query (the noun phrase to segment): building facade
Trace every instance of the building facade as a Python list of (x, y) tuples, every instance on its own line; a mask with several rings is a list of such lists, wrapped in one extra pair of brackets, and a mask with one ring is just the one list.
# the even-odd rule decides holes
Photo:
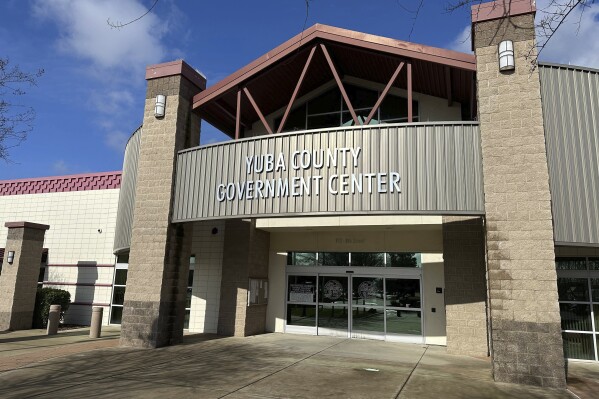
[[(183, 330), (238, 336), (272, 332), (338, 336), (447, 346), (450, 353), (492, 357), (495, 380), (555, 387), (565, 387), (564, 358), (598, 361), (599, 331), (599, 70), (542, 63), (532, 70), (528, 57), (534, 53), (534, 4), (521, 0), (504, 10), (503, 2), (478, 4), (472, 11), (472, 42), (475, 56), (317, 24), (207, 89), (205, 78), (182, 60), (148, 67), (143, 125), (129, 139), (118, 187), (72, 193), (3, 195), (2, 221), (26, 220), (50, 225), (46, 238), (49, 274), (55, 268), (65, 275), (44, 278), (44, 285), (66, 286), (85, 271), (105, 267), (108, 298), (98, 286), (85, 303), (111, 305), (104, 322), (121, 325), (121, 344), (154, 348), (181, 342)], [(228, 142), (198, 146), (202, 119), (232, 137)], [(84, 206), (74, 194), (90, 197), (89, 221), (72, 216), (73, 205)]]

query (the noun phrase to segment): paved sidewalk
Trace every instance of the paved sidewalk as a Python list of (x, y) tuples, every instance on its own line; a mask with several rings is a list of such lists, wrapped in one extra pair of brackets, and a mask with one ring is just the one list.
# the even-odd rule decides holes
[[(189, 335), (182, 345), (151, 350), (114, 347), (78, 353), (30, 364), (15, 370), (0, 372), (0, 398), (111, 398), (245, 398), (444, 398), (575, 398), (568, 391), (543, 389), (518, 385), (493, 383), (491, 376), (489, 360), (447, 355), (445, 348), (374, 341), (278, 334), (267, 334), (248, 338), (219, 337), (210, 335)], [(66, 335), (55, 338), (71, 341), (56, 345), (66, 351), (83, 344), (83, 334)], [(584, 370), (586, 378), (598, 380), (599, 366), (586, 364)], [(0, 335), (0, 350), (9, 353), (12, 349), (4, 344), (12, 344), (17, 352), (26, 348), (16, 348), (17, 340), (2, 342), (6, 335)], [(116, 345), (115, 336), (91, 342)], [(46, 337), (40, 348), (53, 348)], [(20, 344), (33, 346), (33, 338)], [(570, 364), (570, 371), (578, 369), (578, 365)], [(11, 357), (3, 353), (0, 362)]]
[(93, 340), (89, 338), (89, 328), (74, 329), (61, 331), (56, 336), (46, 336), (46, 330), (37, 329), (11, 332), (0, 332), (0, 372), (13, 369), (37, 362), (76, 353), (80, 353), (92, 350), (117, 346), (121, 328), (102, 326), (102, 338)]

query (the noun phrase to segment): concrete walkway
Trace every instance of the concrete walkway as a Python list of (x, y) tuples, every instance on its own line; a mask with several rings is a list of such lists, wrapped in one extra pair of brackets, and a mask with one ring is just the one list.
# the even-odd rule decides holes
[[(258, 398), (506, 398), (574, 398), (568, 391), (549, 390), (517, 385), (494, 383), (491, 378), (489, 360), (447, 355), (445, 348), (374, 341), (277, 334), (266, 334), (247, 338), (225, 338), (207, 335), (187, 335), (184, 344), (155, 350), (144, 350), (114, 347), (84, 352), (46, 360), (13, 370), (0, 373), (0, 398), (94, 398), (98, 397), (131, 398)], [(22, 342), (10, 334), (0, 335), (0, 361), (3, 365), (9, 351), (30, 350), (36, 340), (25, 335)], [(58, 343), (60, 339), (70, 341), (65, 332), (54, 337), (40, 339), (40, 351), (56, 338), (58, 347), (68, 351), (69, 345), (81, 345), (82, 334), (69, 336), (73, 343)], [(599, 376), (599, 365), (586, 365), (586, 377), (593, 378)], [(115, 336), (109, 337), (95, 342), (116, 344)]]

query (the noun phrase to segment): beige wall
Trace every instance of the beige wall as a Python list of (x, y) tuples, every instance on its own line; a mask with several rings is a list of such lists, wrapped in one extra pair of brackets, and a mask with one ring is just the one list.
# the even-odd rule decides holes
[[(442, 233), (440, 217), (404, 216), (390, 216), (385, 218), (361, 216), (355, 217), (304, 218), (261, 219), (256, 222), (263, 228), (270, 231), (269, 280), (269, 298), (265, 330), (273, 332), (283, 332), (285, 321), (285, 268), (287, 261), (287, 251), (373, 251), (421, 252), (423, 267), (423, 295), (424, 333), (427, 344), (445, 345), (445, 315), (443, 294), (433, 294), (436, 287), (444, 287), (443, 282)], [(430, 311), (435, 306), (436, 312)]]
[[(100, 303), (109, 304), (113, 287), (71, 285), (75, 284), (112, 284), (114, 267), (77, 267), (78, 263), (94, 262), (101, 265), (114, 265), (113, 245), (119, 189), (96, 190), (5, 196), (0, 196), (0, 247), (5, 247), (7, 231), (3, 224), (8, 221), (26, 221), (50, 225), (50, 229), (45, 233), (44, 248), (49, 248), (48, 267), (44, 281), (67, 283), (69, 285), (52, 285), (52, 287), (63, 289), (71, 292), (71, 302)], [(91, 305), (71, 305), (66, 317), (66, 323), (89, 324), (91, 317)], [(107, 306), (104, 310), (104, 324), (108, 323), (109, 310)]]
[[(212, 222), (200, 222), (194, 223), (191, 254), (195, 255), (196, 262), (195, 267), (192, 294), (189, 328), (189, 332), (208, 333), (217, 333), (220, 301), (220, 295), (225, 227), (225, 221), (216, 221)], [(214, 227), (218, 230), (216, 234), (211, 233)]]
[[(419, 111), (418, 118), (418, 122), (449, 121), (461, 121), (461, 106), (458, 102), (453, 102), (452, 107), (448, 106), (448, 99), (430, 96), (421, 93), (413, 92), (413, 99), (418, 102)], [(347, 76), (342, 80), (346, 83), (374, 90), (382, 91), (385, 85), (349, 76)], [(294, 105), (294, 107), (314, 98), (326, 91), (336, 86), (335, 80), (332, 80), (315, 90), (297, 99)], [(246, 137), (252, 137), (266, 134), (266, 130), (260, 119), (252, 125), (252, 129), (246, 132)], [(278, 126), (274, 126), (274, 120), (282, 116), (285, 110), (285, 107), (265, 116), (265, 117), (271, 129), (275, 132)], [(401, 97), (407, 98), (407, 92), (406, 90), (393, 87), (389, 93)]]

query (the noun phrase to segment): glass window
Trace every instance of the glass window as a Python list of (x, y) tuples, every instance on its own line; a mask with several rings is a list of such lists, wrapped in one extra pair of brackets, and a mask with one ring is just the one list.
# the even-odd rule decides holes
[(589, 268), (592, 270), (599, 270), (599, 258), (589, 258), (588, 260)]
[(189, 270), (188, 275), (188, 282), (187, 286), (189, 287), (191, 287), (193, 286), (194, 270)]
[(586, 260), (585, 258), (556, 258), (556, 266), (557, 270), (587, 270)]
[[(375, 104), (380, 94), (376, 91), (363, 88), (351, 85), (344, 85), (347, 94), (352, 106), (356, 110), (366, 108), (372, 108)], [(343, 107), (344, 111), (349, 109), (343, 100)]]
[(419, 279), (400, 279), (386, 278), (386, 296), (385, 300), (387, 306), (409, 308), (420, 308), (421, 304), (420, 281)]
[(126, 269), (116, 269), (115, 274), (115, 280), (114, 284), (117, 285), (126, 285), (127, 278), (127, 274), (128, 270)]
[(288, 265), (303, 266), (312, 266), (316, 265), (316, 253), (312, 252), (288, 252), (288, 258), (287, 263)]
[(41, 267), (43, 268), (40, 268), (38, 278), (38, 283), (42, 283), (45, 279), (46, 268), (45, 267)]
[(334, 112), (337, 113), (337, 117), (338, 119), (338, 114), (341, 110), (341, 94), (338, 88), (336, 87), (308, 102), (308, 115), (312, 115), (326, 113), (330, 113)]
[[(306, 129), (306, 108), (305, 104), (304, 104), (292, 110), (289, 114), (283, 130), (285, 132), (300, 130)], [(281, 117), (275, 119), (275, 129), (278, 129), (282, 119), (282, 115)]]
[(366, 306), (352, 306), (352, 329), (355, 331), (368, 331), (384, 333), (384, 310), (381, 308), (374, 308)]
[[(593, 309), (595, 325), (595, 332), (599, 332), (599, 305), (595, 304), (594, 306), (593, 304)], [(599, 338), (599, 335), (598, 336)], [(599, 347), (598, 348), (599, 350)]]
[(303, 303), (315, 303), (316, 299), (316, 276), (296, 276), (290, 275), (288, 278), (288, 302)]
[(320, 276), (319, 285), (319, 303), (325, 303), (346, 304), (348, 300), (348, 278), (343, 276)]
[(588, 282), (586, 278), (557, 278), (558, 288), (559, 301), (581, 301), (585, 302), (589, 301)]
[(421, 311), (392, 310), (388, 309), (386, 311), (387, 334), (422, 335)]
[(317, 129), (333, 127), (338, 127), (341, 125), (340, 120), (340, 115), (337, 113), (330, 114), (318, 115), (312, 116), (308, 116), (307, 123), (307, 129)]
[[(380, 108), (380, 119), (384, 122), (403, 122), (407, 121), (408, 113), (407, 105), (408, 103), (406, 98), (390, 95), (388, 95), (383, 101)], [(412, 107), (413, 119), (416, 120), (419, 113), (418, 102), (413, 100)]]
[(113, 306), (111, 309), (111, 318), (110, 323), (113, 324), (121, 324), (123, 307), (119, 306)]
[(385, 258), (385, 253), (362, 253), (359, 252), (355, 253), (351, 253), (351, 266), (384, 266)]
[(349, 252), (320, 252), (318, 258), (318, 264), (324, 266), (349, 266)]
[(382, 306), (384, 305), (383, 300), (383, 278), (365, 277), (352, 277), (352, 303), (355, 305)]
[(184, 329), (189, 329), (190, 314), (190, 310), (188, 309), (187, 308), (185, 312), (184, 325)]
[[(592, 297), (594, 302), (599, 302), (599, 278), (591, 278), (591, 283)], [(599, 328), (599, 324), (596, 324), (597, 328)]]
[(590, 305), (583, 304), (561, 303), (560, 304), (561, 324), (563, 330), (592, 331), (592, 327), (590, 313)]
[(127, 253), (124, 253), (117, 255), (117, 263), (129, 263), (129, 252), (125, 252)]
[(318, 324), (318, 328), (326, 328), (339, 330), (343, 330), (347, 331), (348, 327), (348, 308), (346, 305), (330, 304), (326, 304), (324, 305), (320, 305), (319, 311)]
[(191, 308), (192, 292), (192, 288), (190, 287), (188, 287), (186, 293), (186, 309), (190, 309)]
[(421, 267), (421, 261), (419, 253), (387, 253), (387, 267), (404, 267), (417, 268)]
[(125, 287), (116, 287), (116, 285), (113, 289), (113, 304), (119, 305), (123, 305), (124, 301), (125, 289)]
[(563, 333), (563, 342), (565, 355), (567, 358), (589, 360), (595, 360), (593, 341), (593, 334), (569, 333)]
[(312, 327), (316, 326), (316, 305), (307, 305), (287, 304), (287, 325), (305, 326)]

